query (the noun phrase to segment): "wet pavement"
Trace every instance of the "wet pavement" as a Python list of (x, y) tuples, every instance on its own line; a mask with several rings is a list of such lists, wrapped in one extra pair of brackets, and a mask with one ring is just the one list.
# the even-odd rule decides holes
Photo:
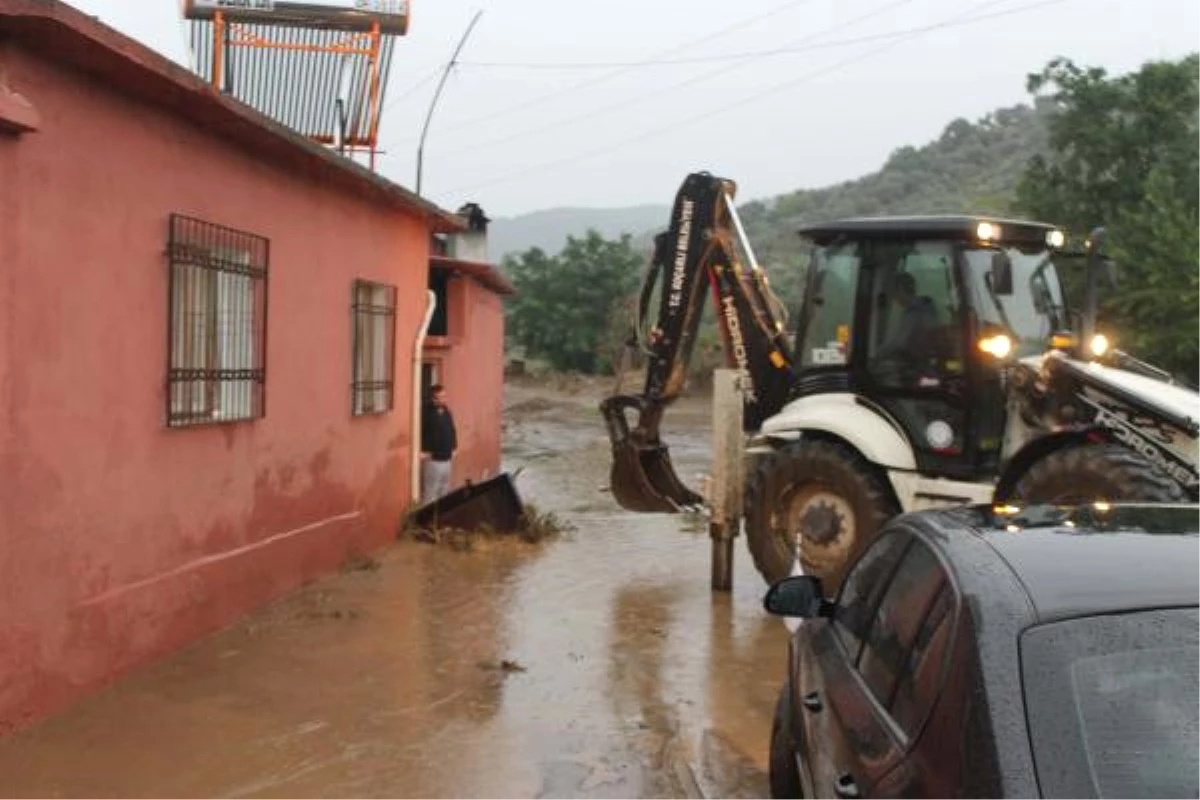
[[(783, 626), (760, 611), (764, 586), (739, 540), (734, 592), (716, 596), (709, 591), (709, 542), (698, 519), (623, 513), (600, 488), (607, 482), (608, 446), (594, 400), (585, 395), (545, 401), (535, 389), (510, 389), (505, 437), (507, 469), (524, 468), (517, 481), (524, 498), (572, 523), (577, 529), (550, 543), (480, 540), (469, 551), (405, 540), (377, 555), (377, 560), (319, 581), (58, 715), (0, 743), (0, 796), (277, 796), (582, 797), (767, 796), (766, 763), (771, 714), (784, 666), (786, 644)], [(686, 403), (667, 419), (673, 458), (685, 479), (705, 469), (708, 458), (707, 409)]]

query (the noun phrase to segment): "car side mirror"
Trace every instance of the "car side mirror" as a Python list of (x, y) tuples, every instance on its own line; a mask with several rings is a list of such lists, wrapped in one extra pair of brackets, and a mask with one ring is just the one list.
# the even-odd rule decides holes
[(1005, 251), (999, 250), (993, 253), (991, 264), (991, 287), (993, 292), (999, 296), (1013, 295), (1013, 270), (1011, 258)]
[(813, 576), (801, 575), (784, 578), (771, 586), (764, 599), (764, 607), (767, 612), (778, 616), (808, 618), (814, 618), (832, 615), (834, 604), (825, 599), (820, 579)]

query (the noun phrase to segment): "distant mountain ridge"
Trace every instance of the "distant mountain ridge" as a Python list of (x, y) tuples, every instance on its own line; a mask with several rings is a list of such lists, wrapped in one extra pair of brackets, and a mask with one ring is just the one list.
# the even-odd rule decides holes
[(625, 233), (638, 236), (665, 226), (668, 221), (670, 206), (665, 203), (615, 208), (589, 208), (563, 207), (537, 211), (511, 217), (493, 219), (488, 230), (489, 258), (498, 263), (506, 255), (520, 253), (536, 246), (550, 255), (557, 254), (565, 244), (568, 235), (582, 236), (590, 229), (595, 229), (606, 238), (615, 239)]
[[(879, 170), (859, 178), (823, 188), (799, 190), (768, 199), (745, 202), (739, 208), (756, 255), (774, 276), (782, 273), (785, 281), (797, 272), (802, 246), (795, 230), (804, 222), (862, 215), (953, 212), (1011, 214), (1016, 185), (1030, 158), (1046, 149), (1046, 121), (1051, 108), (1019, 105), (997, 110), (974, 122), (960, 118), (949, 123), (938, 138), (920, 147), (902, 146), (895, 150)], [(652, 234), (668, 225), (670, 197), (665, 203), (611, 209), (557, 208), (494, 220), (489, 231), (490, 257), (498, 263), (504, 256), (539, 247), (552, 256), (562, 249), (568, 235), (581, 236), (591, 227), (610, 239), (628, 232), (641, 248), (647, 245)]]

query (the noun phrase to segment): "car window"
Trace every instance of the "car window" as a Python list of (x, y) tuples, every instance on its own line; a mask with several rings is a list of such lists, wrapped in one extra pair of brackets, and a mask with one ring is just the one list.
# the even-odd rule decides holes
[(1033, 627), (1022, 633), (1020, 647), (1025, 700), (1038, 779), (1046, 796), (1081, 797), (1200, 797), (1200, 715), (1198, 630), (1200, 618), (1195, 608), (1156, 610), (1072, 619)]
[(932, 551), (919, 540), (913, 540), (881, 600), (867, 635), (859, 662), (859, 670), (870, 690), (885, 708), (891, 704), (892, 696), (917, 637), (917, 633), (945, 582), (943, 570)]
[(852, 662), (856, 662), (864, 639), (881, 596), (911, 537), (908, 533), (897, 532), (881, 536), (864, 553), (847, 574), (841, 588), (834, 616), (833, 627)]
[(944, 666), (949, 649), (948, 644), (953, 627), (954, 591), (949, 583), (943, 582), (931, 609), (921, 624), (916, 640), (903, 669), (890, 708), (891, 716), (908, 737), (915, 738), (919, 732), (942, 684)]

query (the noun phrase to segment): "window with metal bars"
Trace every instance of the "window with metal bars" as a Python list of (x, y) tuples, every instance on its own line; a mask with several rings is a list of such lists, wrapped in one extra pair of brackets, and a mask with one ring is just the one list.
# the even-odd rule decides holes
[(355, 416), (391, 411), (394, 401), (394, 368), (396, 287), (360, 280), (355, 280), (352, 289), (353, 343), (352, 411)]
[(172, 427), (255, 419), (265, 414), (265, 391), (267, 288), (269, 241), (263, 237), (180, 215), (171, 215), (168, 248), (169, 270), (168, 368), (167, 381), (167, 424)]

